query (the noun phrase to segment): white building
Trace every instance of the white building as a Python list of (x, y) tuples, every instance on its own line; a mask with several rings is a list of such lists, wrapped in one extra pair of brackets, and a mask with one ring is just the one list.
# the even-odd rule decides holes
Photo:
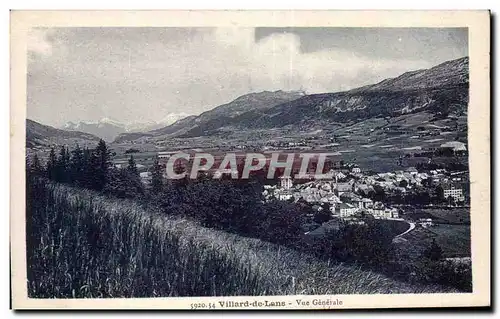
[(339, 216), (342, 217), (348, 217), (354, 215), (358, 210), (358, 208), (351, 204), (347, 203), (342, 203), (338, 206)]
[(465, 143), (464, 143), (457, 141), (451, 141), (445, 143), (440, 146), (442, 148), (449, 148), (453, 150), (454, 151), (466, 151), (466, 148)]
[(333, 174), (334, 178), (338, 180), (342, 180), (342, 179), (346, 178), (346, 175), (339, 171), (334, 173)]
[(287, 190), (292, 188), (293, 184), (293, 182), (290, 176), (282, 176), (278, 179), (280, 179), (280, 188)]
[(450, 197), (454, 199), (456, 201), (464, 201), (465, 199), (462, 189), (454, 186), (455, 185), (453, 185), (446, 188), (444, 188), (444, 198), (447, 199)]
[(419, 220), (418, 224), (425, 228), (432, 226), (433, 226), (433, 222), (431, 218), (423, 218), (419, 219)]
[(371, 214), (374, 218), (379, 219), (384, 219), (392, 217), (390, 216), (392, 215), (385, 210), (387, 209), (385, 209), (372, 208), (367, 210), (369, 214)]
[(283, 201), (290, 200), (293, 196), (292, 192), (286, 190), (284, 191), (276, 192), (275, 194), (277, 199), (281, 201)]
[(376, 202), (373, 206), (367, 209), (367, 212), (377, 219), (400, 218), (399, 217), (398, 210), (395, 208), (389, 208), (384, 205), (380, 202)]
[(396, 208), (392, 208), (391, 211), (392, 218), (399, 218), (399, 213), (397, 209)]
[(342, 194), (344, 193), (353, 191), (355, 188), (353, 181), (349, 181), (349, 182), (340, 183), (336, 183), (335, 188), (340, 196)]
[(159, 153), (158, 151), (158, 155), (157, 153), (159, 159), (167, 159), (169, 158), (174, 154), (178, 153), (178, 151), (160, 151)]
[(362, 208), (369, 208), (373, 205), (373, 201), (371, 199), (367, 198), (362, 198), (361, 200), (362, 204)]

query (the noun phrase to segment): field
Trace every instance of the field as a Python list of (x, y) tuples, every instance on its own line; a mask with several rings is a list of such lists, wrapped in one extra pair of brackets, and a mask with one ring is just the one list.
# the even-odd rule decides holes
[(368, 294), (445, 292), (454, 290), (435, 285), (408, 284), (356, 267), (322, 261), (303, 253), (258, 240), (201, 227), (192, 221), (165, 216), (151, 211), (146, 211), (133, 202), (108, 198), (89, 191), (48, 183), (44, 181), (27, 181), (27, 232), (28, 292), (30, 298), (85, 298), (185, 296), (324, 294)]
[[(328, 122), (320, 123), (298, 130), (288, 126), (270, 129), (249, 129), (241, 130), (227, 129), (222, 134), (207, 136), (199, 136), (192, 138), (153, 138), (143, 143), (129, 144), (112, 143), (112, 148), (118, 155), (117, 159), (126, 160), (130, 156), (124, 153), (126, 149), (135, 148), (142, 152), (133, 154), (139, 164), (151, 165), (154, 155), (161, 150), (175, 150), (187, 148), (198, 148), (211, 152), (215, 149), (219, 151), (236, 151), (235, 147), (243, 145), (249, 150), (261, 152), (268, 141), (285, 141), (289, 142), (306, 141), (305, 147), (308, 151), (327, 152), (341, 152), (344, 161), (357, 163), (363, 170), (371, 170), (377, 172), (384, 172), (397, 170), (422, 163), (427, 163), (428, 158), (424, 157), (404, 158), (401, 166), (398, 162), (399, 157), (412, 153), (419, 149), (425, 149), (431, 147), (438, 147), (445, 142), (455, 140), (466, 141), (467, 132), (464, 126), (466, 122), (466, 115), (458, 118), (435, 119), (433, 113), (419, 112), (388, 118), (371, 118), (359, 122), (335, 123)], [(439, 158), (434, 157), (433, 161), (439, 164), (445, 164), (457, 161), (462, 164), (467, 164), (468, 159), (464, 157), (454, 158)], [(418, 129), (433, 130), (433, 135), (425, 136), (418, 136), (422, 132)], [(444, 131), (444, 127), (454, 127), (459, 124), (459, 129), (452, 131)], [(295, 149), (291, 147), (287, 151), (302, 152), (299, 148)]]
[(470, 225), (470, 208), (462, 207), (444, 207), (442, 208), (434, 208), (416, 209), (405, 213), (406, 217), (410, 218), (413, 220), (417, 220), (421, 218), (431, 218), (433, 221), (433, 223), (443, 224), (464, 225)]
[(464, 225), (439, 224), (431, 227), (425, 228), (419, 226), (402, 237), (408, 241), (404, 243), (404, 247), (416, 255), (420, 254), (425, 248), (429, 246), (433, 239), (435, 239), (438, 245), (442, 248), (444, 257), (470, 257), (470, 226)]
[(443, 249), (445, 256), (454, 257), (465, 257), (470, 256), (471, 252), (470, 251), (470, 226), (464, 225), (452, 225), (440, 224), (430, 229), (432, 233), (436, 234), (436, 241)]
[(470, 225), (470, 208), (452, 208), (448, 209), (427, 209), (421, 210), (428, 213), (432, 216), (431, 218), (435, 219), (435, 222), (451, 224), (465, 224)]
[(411, 248), (415, 252), (420, 252), (435, 239), (443, 250), (445, 257), (465, 257), (470, 256), (470, 208), (428, 208), (424, 209), (419, 209), (407, 215), (415, 220), (422, 218), (432, 218), (434, 226), (423, 228), (419, 226), (413, 231), (404, 236)]
[(384, 220), (380, 219), (382, 220), (376, 220), (376, 222), (385, 225), (390, 233), (392, 237), (394, 237), (408, 230), (410, 226), (407, 222), (403, 221), (393, 220)]

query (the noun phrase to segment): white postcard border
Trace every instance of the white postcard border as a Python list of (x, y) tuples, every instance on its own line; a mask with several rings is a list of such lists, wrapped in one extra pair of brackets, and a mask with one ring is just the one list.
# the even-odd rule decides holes
[[(192, 303), (217, 303), (224, 300), (241, 301), (286, 301), (287, 306), (278, 308), (262, 307), (235, 308), (240, 310), (255, 309), (323, 309), (328, 307), (312, 304), (315, 299), (342, 300), (342, 305), (331, 306), (332, 309), (486, 306), (490, 305), (491, 270), (490, 203), (490, 19), (488, 11), (11, 11), (11, 125), (10, 130), (11, 152), (11, 210), (10, 214), (12, 293), (13, 309), (59, 309), (63, 308), (86, 309), (191, 309)], [(447, 294), (344, 295), (322, 296), (204, 297), (105, 299), (31, 299), (27, 298), (25, 224), (25, 151), (26, 87), (26, 32), (33, 27), (68, 27), (72, 26), (92, 26), (97, 27), (138, 26), (174, 26), (178, 27), (197, 26), (224, 26), (241, 27), (245, 26), (372, 27), (469, 27), (469, 39), (470, 96), (468, 118), (468, 134), (471, 193), (471, 249), (473, 280), (473, 293)], [(310, 306), (298, 306), (295, 299), (310, 300)]]

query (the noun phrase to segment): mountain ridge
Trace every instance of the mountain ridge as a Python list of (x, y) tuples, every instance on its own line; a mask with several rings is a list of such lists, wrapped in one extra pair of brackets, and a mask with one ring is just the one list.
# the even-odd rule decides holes
[(93, 143), (97, 142), (100, 138), (91, 134), (79, 131), (70, 131), (56, 128), (48, 125), (42, 124), (36, 121), (30, 119), (26, 119), (26, 147), (31, 148), (39, 146), (61, 145), (68, 144), (72, 142), (80, 144)]
[[(99, 124), (112, 132), (104, 138), (115, 143), (130, 142), (140, 139), (149, 139), (190, 138), (216, 135), (225, 136), (231, 132), (260, 129), (271, 129), (287, 127), (296, 128), (318, 127), (325, 123), (359, 122), (370, 118), (396, 116), (424, 111), (443, 117), (448, 114), (461, 115), (467, 114), (469, 78), (469, 57), (446, 61), (427, 69), (408, 71), (396, 77), (385, 79), (379, 82), (346, 91), (329, 93), (307, 94), (301, 91), (266, 91), (249, 93), (198, 115), (189, 115), (175, 120), (169, 125), (151, 128), (146, 131), (127, 131), (114, 121), (110, 120)], [(82, 132), (92, 133), (91, 128), (85, 127)], [(93, 134), (102, 137), (103, 134)]]
[(121, 134), (126, 133), (134, 133), (145, 132), (166, 127), (176, 122), (178, 120), (191, 115), (182, 112), (180, 113), (170, 113), (162, 119), (158, 121), (138, 121), (130, 123), (125, 123), (105, 117), (97, 121), (80, 121), (76, 123), (70, 121), (65, 124), (61, 129), (73, 131), (80, 131), (98, 136), (107, 141), (112, 141)]
[[(161, 135), (180, 134), (184, 133), (190, 129), (196, 129), (203, 130), (214, 121), (222, 125), (227, 120), (236, 117), (247, 112), (247, 109), (250, 108), (255, 111), (263, 111), (278, 104), (296, 99), (300, 97), (305, 96), (305, 92), (301, 91), (288, 91), (279, 90), (275, 91), (270, 91), (254, 92), (243, 95), (227, 103), (218, 106), (210, 110), (204, 112), (197, 116), (193, 115), (180, 119), (168, 126), (158, 129), (144, 132), (144, 136), (151, 137)], [(128, 134), (124, 133), (119, 135), (114, 142), (118, 143), (132, 140), (141, 136), (138, 134)]]
[[(386, 79), (377, 83), (346, 91), (339, 92), (304, 95), (286, 102), (260, 108), (253, 108), (241, 113), (235, 112), (224, 112), (228, 104), (236, 103), (241, 97), (227, 104), (222, 105), (204, 113), (193, 119), (184, 123), (177, 123), (154, 132), (147, 132), (151, 136), (160, 137), (163, 133), (165, 138), (174, 137), (185, 137), (208, 136), (220, 133), (225, 128), (230, 130), (263, 129), (279, 128), (288, 125), (299, 125), (324, 121), (330, 122), (359, 121), (373, 117), (396, 116), (425, 110), (437, 114), (457, 113), (462, 114), (467, 112), (468, 98), (468, 68), (469, 60), (467, 56), (459, 59), (447, 61), (430, 68), (405, 72), (397, 77)], [(248, 96), (256, 93), (251, 93), (244, 96)]]

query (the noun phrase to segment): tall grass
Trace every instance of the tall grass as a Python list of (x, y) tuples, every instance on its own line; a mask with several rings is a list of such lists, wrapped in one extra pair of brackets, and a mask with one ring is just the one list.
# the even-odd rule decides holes
[(167, 216), (151, 211), (145, 211), (132, 201), (110, 199), (87, 190), (77, 189), (40, 180), (32, 180), (27, 182), (27, 235), (28, 293), (31, 298), (92, 298), (115, 297), (204, 296), (302, 294), (349, 294), (445, 292), (444, 287), (413, 285), (396, 281), (382, 275), (339, 264), (333, 265), (296, 251), (262, 241), (202, 227), (191, 221)]

